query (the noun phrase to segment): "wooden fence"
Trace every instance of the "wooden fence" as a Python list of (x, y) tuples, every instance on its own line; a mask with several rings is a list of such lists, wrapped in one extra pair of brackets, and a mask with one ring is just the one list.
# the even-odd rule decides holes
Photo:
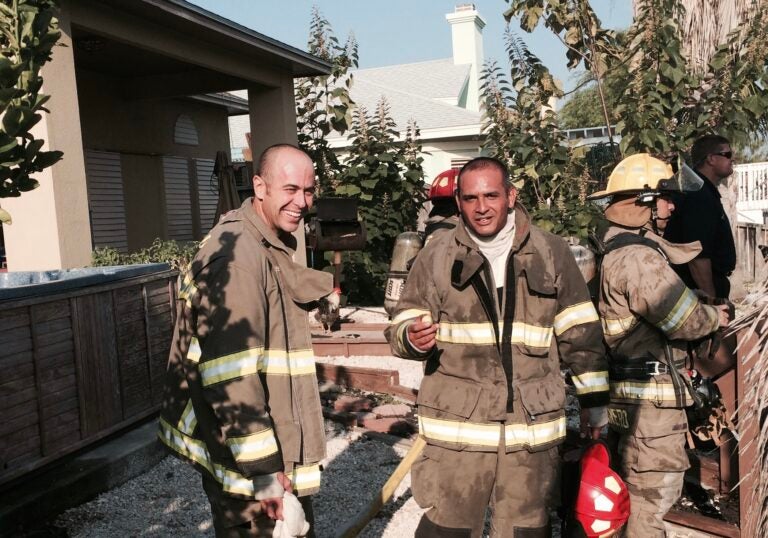
[(736, 228), (735, 233), (735, 238), (738, 266), (743, 272), (745, 280), (752, 281), (760, 277), (761, 270), (765, 264), (764, 258), (760, 248), (762, 246), (768, 246), (768, 226), (756, 224), (739, 223)]
[(3, 411), (3, 419), (0, 423), (0, 485), (31, 470), (46, 464), (145, 418), (158, 410), (162, 395), (162, 385), (174, 320), (176, 271), (166, 271), (39, 297), (0, 301), (0, 407)]

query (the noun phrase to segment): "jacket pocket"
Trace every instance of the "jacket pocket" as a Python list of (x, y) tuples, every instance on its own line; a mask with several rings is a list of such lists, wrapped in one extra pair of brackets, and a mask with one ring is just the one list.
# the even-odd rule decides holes
[(454, 419), (468, 419), (476, 408), (482, 390), (480, 386), (471, 382), (437, 374), (425, 376), (420, 389), (417, 401), (421, 414), (422, 408), (426, 408), (424, 414), (435, 418)]
[(543, 378), (525, 381), (518, 384), (517, 389), (522, 404), (530, 418), (536, 419), (540, 416), (544, 416), (554, 412), (562, 411), (565, 407), (566, 397), (564, 384), (560, 376), (550, 375)]
[(682, 472), (690, 467), (685, 447), (688, 426), (684, 409), (662, 409), (651, 406), (646, 405), (638, 407), (636, 415), (633, 435), (634, 453), (629, 465), (636, 471), (663, 471)]
[(440, 460), (442, 453), (442, 448), (426, 445), (422, 453), (413, 464), (411, 471), (412, 478), (411, 482), (412, 494), (417, 503), (422, 509), (426, 509), (436, 505), (439, 498), (440, 478), (441, 474), (440, 469)]
[(554, 335), (553, 322), (557, 309), (557, 297), (555, 287), (541, 276), (525, 273), (525, 278), (519, 279), (516, 291), (515, 319), (513, 324), (512, 337), (512, 344), (523, 355), (533, 357), (543, 357), (548, 355)]

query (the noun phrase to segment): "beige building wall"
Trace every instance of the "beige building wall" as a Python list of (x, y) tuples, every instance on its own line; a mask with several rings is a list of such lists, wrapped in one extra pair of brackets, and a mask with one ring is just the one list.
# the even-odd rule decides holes
[(53, 48), (53, 60), (44, 65), (42, 72), (44, 79), (42, 91), (52, 96), (47, 106), (51, 114), (43, 114), (42, 119), (33, 130), (34, 136), (47, 140), (43, 150), (59, 150), (64, 152), (63, 160), (34, 176), (41, 186), (17, 198), (4, 200), (1, 205), (13, 215), (13, 224), (3, 226), (8, 262), (8, 269), (12, 271), (34, 271), (78, 267), (90, 264), (91, 240), (78, 104), (70, 23), (67, 13), (63, 11), (59, 20), (61, 35), (59, 45)]
[[(226, 109), (186, 99), (152, 99), (126, 100), (121, 97), (121, 82), (118, 78), (79, 70), (77, 76), (84, 148), (120, 153), (123, 178), (128, 250), (132, 251), (150, 245), (155, 238), (167, 238), (166, 228), (162, 156), (172, 156), (213, 160), (218, 150), (229, 151), (229, 138)], [(181, 113), (192, 118), (198, 137), (198, 146), (174, 143), (174, 127)], [(190, 187), (192, 199), (196, 201), (194, 167), (190, 166)], [(198, 236), (202, 235), (197, 217), (193, 214), (193, 223)]]

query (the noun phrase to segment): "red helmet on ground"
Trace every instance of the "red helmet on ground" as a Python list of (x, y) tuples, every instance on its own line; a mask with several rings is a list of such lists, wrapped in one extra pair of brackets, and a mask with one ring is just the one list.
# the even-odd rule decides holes
[(625, 484), (621, 478), (609, 467), (610, 459), (606, 444), (597, 441), (586, 449), (581, 459), (581, 475), (579, 488), (574, 508), (575, 519), (580, 523), (586, 536), (590, 538), (602, 538), (611, 536), (621, 529), (628, 519), (630, 512), (630, 506), (629, 495)]
[(433, 181), (430, 188), (428, 196), (430, 200), (449, 198), (453, 198), (454, 196), (456, 185), (456, 181), (459, 171), (455, 169), (450, 169), (440, 173)]

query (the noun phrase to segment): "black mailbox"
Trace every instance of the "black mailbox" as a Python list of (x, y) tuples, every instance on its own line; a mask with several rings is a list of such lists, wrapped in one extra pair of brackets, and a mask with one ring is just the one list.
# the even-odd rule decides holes
[(357, 211), (357, 201), (350, 198), (318, 198), (316, 202), (316, 216), (310, 221), (308, 239), (308, 243), (311, 249), (321, 251), (339, 251), (360, 250), (364, 248), (366, 240), (366, 231), (362, 222), (358, 220)]

